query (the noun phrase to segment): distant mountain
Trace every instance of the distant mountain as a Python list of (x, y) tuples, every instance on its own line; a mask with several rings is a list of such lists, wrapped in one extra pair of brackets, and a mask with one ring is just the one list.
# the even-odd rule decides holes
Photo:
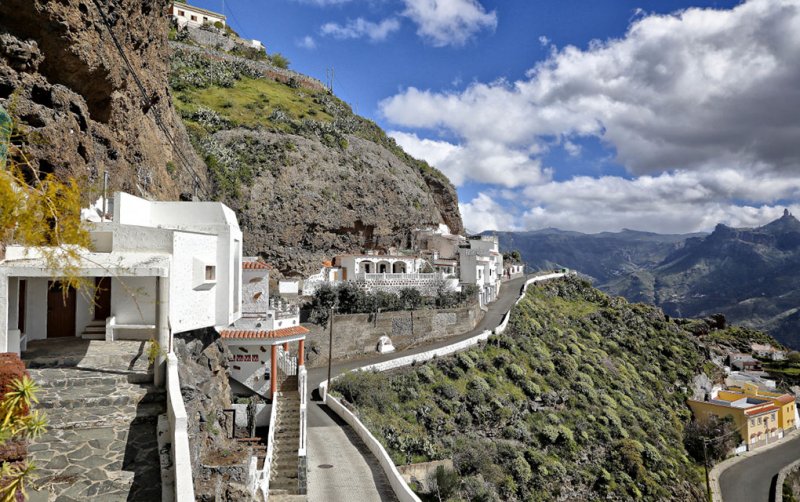
[(732, 322), (766, 330), (782, 343), (800, 349), (800, 222), (787, 211), (783, 217), (759, 228), (734, 228), (719, 224), (711, 234), (665, 235), (625, 230), (618, 233), (585, 234), (549, 229), (539, 231), (515, 233), (499, 232), (501, 248), (505, 251), (518, 249), (528, 265), (538, 268), (568, 267), (592, 277), (597, 287), (612, 294), (624, 296), (630, 301), (657, 304), (670, 315), (684, 317), (700, 317), (721, 312)]
[(606, 232), (595, 234), (586, 234), (549, 228), (541, 230), (524, 232), (491, 232), (499, 237), (501, 247), (504, 251), (519, 250), (528, 266), (538, 269), (565, 267), (577, 270), (590, 277), (599, 285), (633, 273), (654, 268), (670, 255), (681, 248), (686, 239), (706, 234), (666, 235), (624, 229), (616, 233)]
[(720, 224), (706, 238), (691, 238), (656, 267), (624, 276), (600, 285), (606, 291), (624, 296), (632, 301), (643, 301), (656, 304), (672, 315), (694, 317), (720, 312), (733, 322), (767, 330), (782, 343), (800, 348), (800, 221), (787, 212), (779, 219), (759, 228), (732, 228)]

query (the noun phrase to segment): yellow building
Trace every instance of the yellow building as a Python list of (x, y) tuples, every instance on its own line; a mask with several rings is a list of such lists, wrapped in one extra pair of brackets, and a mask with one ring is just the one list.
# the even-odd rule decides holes
[(706, 401), (689, 400), (688, 404), (698, 422), (705, 423), (713, 416), (720, 418), (731, 417), (738, 432), (749, 450), (768, 444), (782, 437), (782, 430), (779, 426), (778, 421), (779, 407), (774, 405), (771, 400), (754, 397), (742, 397), (737, 400), (729, 400), (714, 399)]
[(779, 427), (786, 432), (797, 428), (796, 417), (796, 406), (795, 399), (792, 395), (785, 393), (778, 393), (761, 390), (756, 384), (746, 383), (741, 387), (731, 387), (727, 390), (718, 392), (717, 400), (735, 401), (745, 397), (752, 397), (770, 400), (773, 404), (779, 408), (778, 417)]

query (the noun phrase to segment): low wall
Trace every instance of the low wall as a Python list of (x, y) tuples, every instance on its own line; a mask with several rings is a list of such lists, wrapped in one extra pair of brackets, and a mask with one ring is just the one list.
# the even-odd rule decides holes
[[(357, 314), (335, 315), (333, 329), (334, 345), (333, 356), (334, 360), (351, 358), (376, 353), (378, 341), (383, 336), (388, 336), (397, 350), (401, 351), (417, 345), (436, 341), (468, 332), (475, 328), (485, 314), (476, 303), (472, 306), (451, 309), (419, 310), (412, 313), (407, 311), (389, 312), (375, 314)], [(306, 324), (310, 331), (306, 338), (307, 356), (306, 361), (307, 367), (319, 367), (326, 364), (328, 356), (329, 336), (327, 325), (323, 326)]]
[(178, 373), (178, 359), (174, 352), (170, 352), (167, 356), (167, 409), (172, 445), (172, 458), (175, 477), (175, 502), (191, 502), (195, 501), (188, 432), (188, 420), (180, 388)]
[(370, 451), (376, 458), (379, 462), (382, 468), (387, 474), (388, 479), (399, 502), (421, 502), (421, 500), (411, 489), (405, 482), (402, 476), (386, 450), (353, 413), (344, 406), (339, 400), (332, 396), (327, 396), (327, 404), (329, 408), (346, 422), (348, 423), (364, 442)]
[(776, 481), (775, 495), (773, 499), (774, 502), (783, 502), (783, 485), (788, 475), (800, 468), (800, 460), (796, 460), (796, 461), (792, 463), (780, 470), (777, 476)]

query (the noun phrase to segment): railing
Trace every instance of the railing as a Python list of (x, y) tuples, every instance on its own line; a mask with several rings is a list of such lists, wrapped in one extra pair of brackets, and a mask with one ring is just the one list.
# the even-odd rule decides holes
[(305, 366), (300, 366), (298, 373), (298, 389), (300, 400), (300, 421), (299, 436), (298, 457), (305, 457), (307, 448), (307, 371)]
[(279, 370), (286, 376), (293, 376), (297, 375), (297, 358), (291, 356), (288, 352), (284, 351), (282, 347), (278, 347), (278, 356), (277, 365)]
[(174, 352), (169, 352), (167, 356), (167, 410), (172, 442), (172, 456), (175, 479), (174, 487), (175, 491), (174, 502), (191, 502), (195, 501), (188, 431), (188, 419), (180, 389), (178, 370), (178, 360)]
[(251, 485), (251, 491), (256, 497), (260, 491), (263, 502), (268, 501), (271, 470), (271, 466), (274, 454), (274, 436), (276, 425), (278, 401), (281, 395), (278, 391), (273, 395), (272, 406), (270, 413), (270, 422), (267, 440), (267, 449), (264, 464), (260, 470), (257, 467), (257, 457), (254, 456), (255, 462), (255, 469), (253, 469), (253, 462), (251, 459), (251, 468), (255, 471), (250, 481)]
[(446, 274), (438, 273), (360, 273), (356, 275), (356, 280), (365, 281), (399, 280), (406, 281), (432, 281), (446, 279)]

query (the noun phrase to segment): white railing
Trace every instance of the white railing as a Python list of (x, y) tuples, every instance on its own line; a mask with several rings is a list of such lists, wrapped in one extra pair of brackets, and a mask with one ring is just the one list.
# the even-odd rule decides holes
[(307, 372), (305, 366), (301, 366), (298, 371), (298, 389), (300, 400), (300, 411), (299, 415), (300, 419), (299, 436), (298, 457), (305, 457), (307, 449)]
[(278, 391), (273, 396), (270, 418), (269, 430), (267, 440), (267, 450), (264, 460), (264, 464), (260, 470), (257, 469), (257, 458), (256, 456), (255, 474), (252, 478), (251, 483), (251, 491), (256, 496), (260, 493), (264, 502), (268, 501), (271, 470), (271, 466), (274, 454), (274, 434), (276, 427), (278, 401), (281, 395)]
[(172, 445), (172, 457), (174, 473), (175, 502), (191, 502), (195, 501), (188, 431), (188, 419), (180, 389), (178, 369), (178, 359), (174, 352), (169, 352), (167, 356), (167, 409)]
[(372, 282), (371, 281), (399, 280), (400, 281), (432, 281), (441, 280), (446, 278), (446, 274), (440, 273), (361, 273), (356, 275), (356, 280)]
[(289, 376), (293, 376), (297, 375), (297, 358), (291, 356), (288, 352), (284, 351), (282, 347), (278, 347), (278, 358), (277, 363), (279, 370), (283, 372), (284, 375)]

